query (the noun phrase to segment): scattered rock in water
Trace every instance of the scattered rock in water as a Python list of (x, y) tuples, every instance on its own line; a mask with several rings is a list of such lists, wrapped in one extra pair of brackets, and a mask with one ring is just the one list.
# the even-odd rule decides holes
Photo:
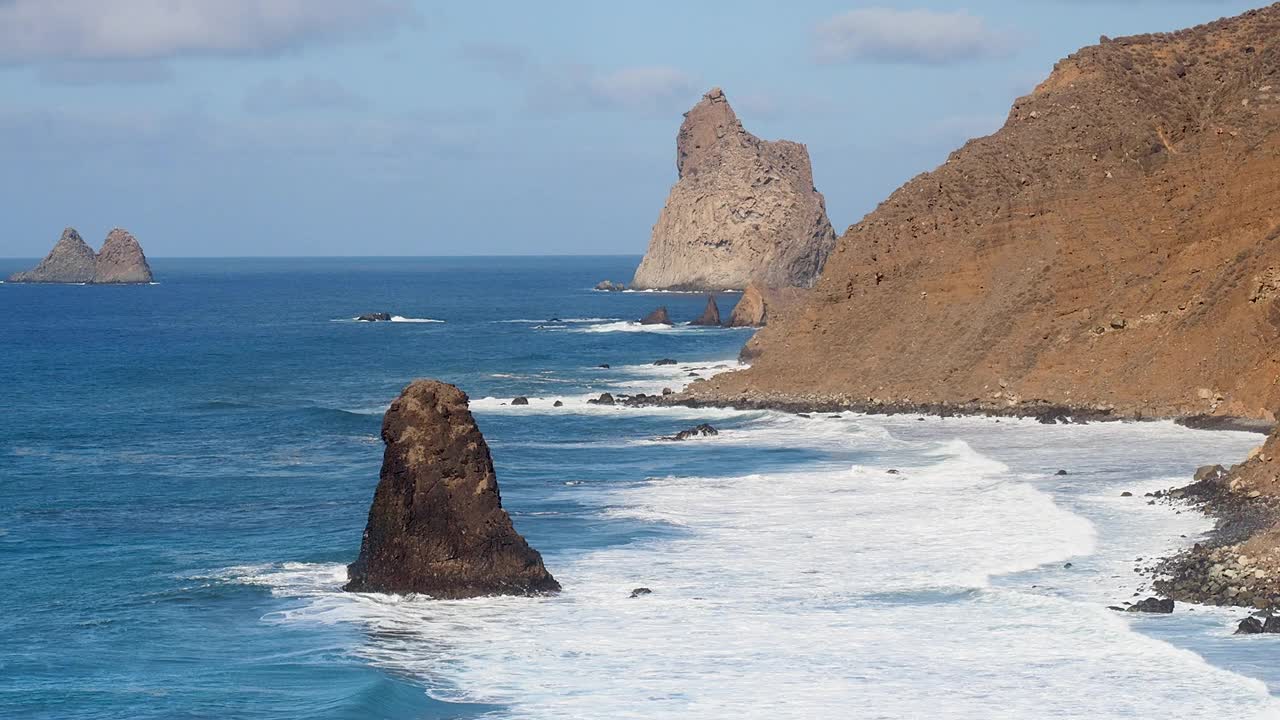
[(1122, 497), (1132, 497), (1133, 493), (1129, 491), (1124, 491), (1119, 495)]
[(842, 415), (837, 414), (828, 416), (830, 420), (831, 419), (842, 419)]
[(560, 400), (556, 400), (553, 404), (553, 407), (563, 407), (564, 403)]
[(656, 366), (661, 366), (676, 365), (677, 361), (673, 359), (667, 358), (657, 360), (652, 364)]
[(1168, 614), (1173, 612), (1175, 604), (1174, 600), (1166, 598), (1162, 599), (1153, 597), (1149, 597), (1134, 604), (1127, 608), (1126, 612), (1140, 612), (1145, 613)]
[(494, 595), (534, 595), (558, 591), (560, 586), (546, 569), (538, 552), (517, 532), (503, 507), (489, 449), (468, 407), (468, 397), (456, 387), (438, 381), (418, 380), (406, 387), (385, 413), (381, 435), (386, 446), (380, 478), (372, 503), (358, 559), (348, 567), (349, 582), (343, 589), (358, 592), (421, 593), (435, 598), (452, 599)]
[(1235, 632), (1233, 634), (1237, 635), (1248, 634), (1260, 634), (1264, 632), (1264, 623), (1256, 617), (1250, 616), (1240, 621)]
[(357, 321), (366, 322), (391, 321), (391, 313), (384, 312), (361, 314), (356, 319)]
[(603, 369), (610, 369), (610, 364), (604, 363), (605, 364), (600, 364), (596, 367), (598, 368)]
[(593, 289), (600, 291), (617, 292), (625, 290), (626, 288), (625, 284), (621, 283), (615, 283), (609, 280), (603, 280), (596, 285)]
[(1058, 476), (1064, 476), (1069, 475), (1067, 471), (1063, 469), (1060, 469), (1056, 471), (1055, 475)]
[(1064, 569), (1069, 569), (1073, 568), (1073, 563), (1069, 562), (1065, 562), (1063, 566)]
[(707, 303), (702, 314), (690, 323), (692, 326), (707, 326), (716, 327), (720, 326), (722, 321), (717, 303), (713, 295), (708, 295)]
[(514, 406), (517, 405), (529, 405), (529, 401), (527, 397), (523, 396), (517, 396), (511, 400), (510, 404)]
[(601, 394), (598, 398), (589, 399), (587, 402), (590, 404), (603, 405), (615, 405), (616, 403), (615, 398), (610, 393), (606, 392)]
[(670, 388), (665, 386), (662, 390), (662, 395), (664, 396), (673, 394), (675, 392)]
[(674, 440), (681, 441), (697, 437), (704, 437), (715, 436), (719, 434), (718, 430), (709, 424), (704, 423), (691, 428), (678, 432), (673, 437)]
[(900, 471), (896, 469), (892, 468), (891, 468), (886, 471), (886, 474), (893, 475), (899, 475)]
[(797, 413), (797, 416), (803, 418), (809, 418), (813, 417), (809, 414), (805, 413)]
[(667, 309), (665, 306), (660, 306), (639, 321), (641, 325), (673, 325)]
[(652, 590), (646, 587), (634, 588), (629, 597), (632, 598), (636, 598), (652, 594)]

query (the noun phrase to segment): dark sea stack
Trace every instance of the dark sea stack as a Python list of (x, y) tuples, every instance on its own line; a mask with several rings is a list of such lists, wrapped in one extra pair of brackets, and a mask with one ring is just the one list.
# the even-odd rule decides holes
[(720, 326), (722, 321), (717, 303), (713, 295), (709, 295), (706, 306), (702, 314), (697, 318), (691, 322), (691, 325), (698, 326), (708, 326), (715, 327)]
[(677, 136), (677, 179), (653, 229), (648, 249), (631, 282), (631, 289), (667, 289), (715, 291), (744, 288), (753, 281), (781, 287), (809, 287), (814, 281), (837, 240), (826, 213), (824, 197), (815, 189), (809, 155), (805, 145), (784, 140), (765, 141), (745, 130), (722, 90), (713, 87), (686, 113)]
[(672, 323), (666, 306), (660, 306), (640, 320), (640, 324), (645, 325), (671, 325)]
[(758, 286), (752, 285), (744, 291), (725, 325), (727, 327), (762, 327), (767, 324), (768, 316), (768, 311), (764, 294)]
[(33, 270), (12, 274), (8, 282), (21, 283), (88, 283), (94, 281), (96, 262), (95, 253), (83, 240), (75, 229), (69, 227), (64, 230), (60, 239), (46, 257)]
[(358, 559), (348, 567), (349, 581), (344, 589), (357, 592), (422, 593), (441, 600), (494, 595), (534, 595), (555, 592), (561, 587), (545, 568), (540, 555), (518, 534), (502, 505), (489, 449), (468, 407), (468, 397), (455, 386), (432, 380), (418, 380), (409, 385), (388, 409), (383, 422), (384, 460)]
[(93, 282), (100, 284), (141, 284), (153, 282), (153, 275), (141, 246), (133, 235), (121, 228), (115, 228), (108, 235), (98, 254)]

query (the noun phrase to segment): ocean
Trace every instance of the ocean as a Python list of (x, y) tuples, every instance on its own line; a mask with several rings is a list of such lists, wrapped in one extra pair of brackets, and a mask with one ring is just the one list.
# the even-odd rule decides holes
[[(750, 330), (639, 327), (633, 320), (664, 303), (678, 322), (701, 313), (704, 295), (594, 292), (599, 279), (627, 280), (634, 257), (152, 260), (158, 284), (126, 287), (0, 285), (0, 705), (3, 718), (1074, 718), (1259, 718), (1280, 716), (1275, 637), (1230, 635), (1244, 611), (1182, 606), (1170, 617), (1117, 613), (1105, 607), (1144, 596), (1145, 579), (1133, 569), (1196, 539), (1211, 523), (1196, 513), (1149, 502), (1143, 493), (1184, 483), (1199, 464), (1238, 462), (1263, 436), (1187, 430), (1166, 422), (1050, 426), (1010, 419), (799, 415), (760, 411), (601, 407), (584, 402), (599, 392), (655, 392), (732, 368)], [(493, 451), (505, 507), (565, 590), (557, 597), (449, 601), (342, 593), (346, 564), (355, 558), (381, 461), (380, 416), (401, 387), (421, 376), (462, 386)], [(660, 438), (704, 421), (722, 434), (676, 444)], [(356, 323), (356, 314), (393, 312), (396, 323)], [(3, 259), (0, 276), (35, 263)], [(736, 296), (718, 296), (726, 315)]]

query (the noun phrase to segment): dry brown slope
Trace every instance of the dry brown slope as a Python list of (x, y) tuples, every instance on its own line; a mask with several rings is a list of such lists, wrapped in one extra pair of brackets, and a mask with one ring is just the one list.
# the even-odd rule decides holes
[(1280, 401), (1280, 80), (1280, 4), (1181, 32), (1108, 40), (1070, 56), (1032, 94), (1017, 101), (1000, 132), (968, 143), (939, 168), (910, 181), (844, 235), (805, 304), (762, 331), (748, 346), (753, 368), (690, 388), (702, 400), (830, 398), (846, 402), (975, 402), (995, 408), (1040, 401), (1112, 409), (1118, 414), (1186, 415), (1208, 413), (1270, 418)]

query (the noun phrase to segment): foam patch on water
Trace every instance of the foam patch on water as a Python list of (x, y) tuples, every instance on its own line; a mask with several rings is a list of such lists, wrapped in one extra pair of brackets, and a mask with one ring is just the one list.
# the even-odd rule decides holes
[[(268, 617), (273, 622), (357, 623), (368, 638), (356, 652), (377, 664), (418, 678), (439, 699), (503, 704), (502, 718), (769, 718), (856, 717), (897, 718), (1273, 718), (1277, 710), (1263, 683), (1210, 666), (1198, 656), (1134, 631), (1133, 620), (1066, 593), (1040, 592), (994, 582), (1017, 573), (1097, 554), (1097, 527), (1059, 506), (1051, 495), (960, 439), (890, 444), (896, 476), (880, 465), (820, 466), (808, 471), (725, 477), (654, 478), (641, 483), (573, 488), (602, 517), (666, 525), (678, 531), (653, 540), (546, 558), (565, 591), (556, 598), (490, 598), (451, 602), (337, 592), (345, 576), (337, 565), (248, 567), (232, 575), (305, 600), (300, 607)], [(875, 432), (817, 431), (843, 421), (808, 422), (812, 442), (886, 447)], [(745, 424), (741, 432), (787, 444), (796, 419), (773, 414)], [(1124, 542), (1141, 546), (1152, 527), (1141, 527)], [(644, 586), (654, 594), (629, 599), (631, 588)]]
[(737, 332), (745, 330), (754, 330), (754, 328), (728, 328), (704, 326), (695, 326), (688, 323), (682, 323), (671, 325), (651, 324), (647, 325), (636, 321), (618, 321), (591, 325), (580, 328), (571, 328), (569, 332), (588, 333), (613, 333), (620, 332), (666, 334), (677, 334), (719, 332)]
[(491, 323), (510, 324), (529, 324), (538, 325), (596, 323), (602, 323), (618, 321), (621, 318), (609, 317), (590, 317), (586, 318), (559, 318), (537, 319), (517, 319), (495, 320)]
[[(445, 320), (426, 318), (418, 318), (392, 315), (389, 322), (396, 323), (414, 323), (441, 324), (446, 322)], [(331, 320), (331, 322), (353, 322), (372, 325), (379, 324), (385, 321), (362, 321), (357, 318), (341, 318)]]

